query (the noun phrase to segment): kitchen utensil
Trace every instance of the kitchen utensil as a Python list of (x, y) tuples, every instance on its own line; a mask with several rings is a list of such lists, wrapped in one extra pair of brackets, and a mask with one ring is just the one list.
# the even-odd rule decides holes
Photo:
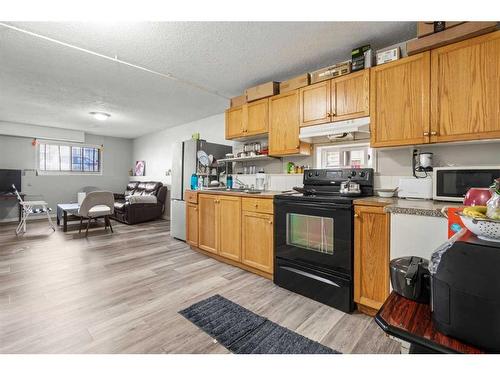
[(496, 220), (489, 219), (475, 218), (469, 217), (462, 213), (458, 213), (463, 223), (467, 229), (473, 233), (480, 239), (487, 241), (500, 242), (500, 221)]
[(422, 303), (429, 303), (430, 297), (430, 274), (428, 268), (428, 260), (415, 256), (405, 256), (407, 257), (396, 258), (390, 261), (390, 277), (392, 286), (395, 292), (406, 298)]
[(464, 206), (485, 206), (487, 202), (491, 197), (491, 191), (487, 188), (470, 188), (467, 192), (464, 199)]
[(234, 158), (234, 154), (232, 153), (227, 153), (226, 155), (225, 153), (225, 158), (226, 158), (230, 159), (228, 158)]
[(210, 161), (209, 162), (209, 158), (206, 152), (202, 150), (199, 150), (197, 153), (197, 157), (200, 164), (205, 167), (209, 165)]
[(208, 154), (208, 158), (210, 165), (212, 165), (214, 161), (214, 157), (211, 153), (209, 156)]
[(350, 178), (346, 181), (343, 181), (340, 186), (340, 190), (339, 191), (341, 196), (356, 196), (361, 194), (361, 189), (359, 184), (355, 182), (352, 182)]
[(266, 177), (265, 173), (258, 172), (256, 176), (256, 189), (261, 191), (265, 190), (266, 182)]
[(399, 189), (397, 188), (393, 189), (380, 189), (376, 190), (377, 195), (381, 197), (388, 198), (393, 197), (396, 192)]

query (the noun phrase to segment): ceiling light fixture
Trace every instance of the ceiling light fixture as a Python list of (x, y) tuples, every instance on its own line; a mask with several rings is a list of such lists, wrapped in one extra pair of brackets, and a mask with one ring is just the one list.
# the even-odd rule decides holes
[(89, 114), (93, 116), (96, 120), (103, 121), (107, 120), (111, 115), (107, 113), (103, 112), (89, 112)]

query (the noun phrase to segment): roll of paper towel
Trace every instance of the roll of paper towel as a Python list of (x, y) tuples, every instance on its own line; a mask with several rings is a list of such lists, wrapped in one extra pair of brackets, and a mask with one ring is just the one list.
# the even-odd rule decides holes
[(78, 201), (78, 205), (81, 205), (86, 196), (86, 193), (84, 192), (78, 192), (78, 196), (77, 201)]

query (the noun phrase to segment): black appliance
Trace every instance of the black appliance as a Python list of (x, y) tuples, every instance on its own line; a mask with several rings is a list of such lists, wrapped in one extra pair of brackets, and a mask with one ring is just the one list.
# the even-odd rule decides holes
[(275, 284), (346, 312), (350, 312), (354, 310), (353, 291), (353, 224), (354, 214), (353, 201), (356, 197), (340, 195), (340, 184), (348, 179), (360, 185), (360, 196), (373, 196), (373, 169), (309, 169), (304, 172), (303, 188), (298, 189), (300, 193), (274, 196), (275, 221), (274, 242), (275, 246), (274, 279)]
[(21, 192), (21, 174), (22, 174), (21, 170), (0, 169), (0, 193), (8, 193), (13, 192), (12, 185), (15, 185), (17, 190)]
[(418, 302), (428, 304), (430, 301), (430, 274), (428, 268), (428, 260), (420, 257), (412, 256), (403, 257), (394, 259), (390, 261), (390, 277), (393, 290), (404, 297)]
[(432, 259), (440, 255), (440, 261), (431, 278), (431, 298), (432, 318), (437, 330), (468, 343), (492, 352), (500, 352), (500, 273), (498, 269), (500, 262), (500, 243), (481, 240), (469, 232), (461, 236), (442, 254), (434, 253)]

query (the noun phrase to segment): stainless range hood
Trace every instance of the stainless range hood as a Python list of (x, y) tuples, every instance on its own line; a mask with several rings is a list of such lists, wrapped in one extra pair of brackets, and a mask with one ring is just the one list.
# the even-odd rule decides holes
[(299, 136), (300, 140), (309, 143), (334, 143), (358, 140), (369, 139), (370, 135), (369, 127), (370, 121), (370, 117), (364, 117), (358, 119), (342, 121), (313, 126), (301, 127)]

